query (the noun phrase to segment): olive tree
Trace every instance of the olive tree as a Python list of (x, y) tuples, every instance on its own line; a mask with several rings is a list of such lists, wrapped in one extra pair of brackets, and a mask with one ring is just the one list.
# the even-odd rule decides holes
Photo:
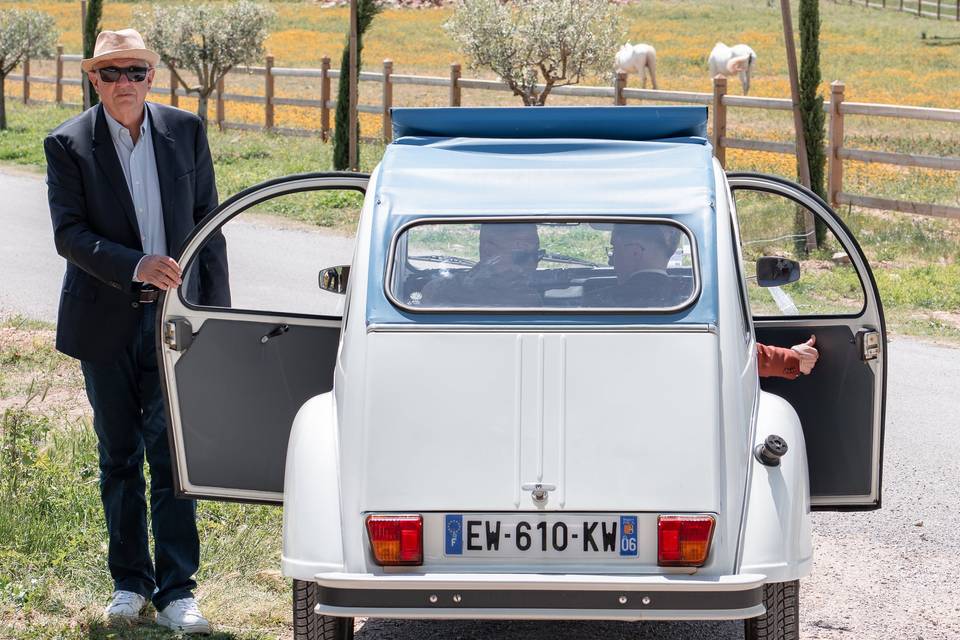
[(445, 29), (460, 45), (474, 67), (486, 67), (495, 72), (526, 105), (543, 105), (554, 87), (576, 84), (587, 74), (609, 72), (619, 42), (623, 36), (619, 8), (607, 0), (457, 0), (452, 18), (445, 25)]
[(26, 58), (47, 57), (53, 55), (58, 34), (53, 17), (47, 14), (32, 10), (13, 10), (0, 10), (0, 130), (7, 129), (5, 105), (5, 83), (7, 75)]
[[(218, 4), (208, 3), (176, 6), (156, 5), (141, 28), (148, 45), (158, 53), (165, 64), (171, 67), (178, 83), (185, 87), (186, 91), (198, 95), (198, 113), (206, 127), (208, 102), (219, 81), (235, 66), (252, 63), (262, 58), (268, 25), (273, 15), (272, 10), (253, 2), (242, 0), (234, 3)], [(195, 84), (188, 83), (181, 73), (190, 70), (196, 78)]]

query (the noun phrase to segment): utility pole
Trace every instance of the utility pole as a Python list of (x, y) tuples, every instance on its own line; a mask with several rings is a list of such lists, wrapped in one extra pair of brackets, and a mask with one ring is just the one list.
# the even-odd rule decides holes
[[(797, 155), (800, 181), (803, 186), (810, 188), (811, 184), (804, 129), (800, 105), (799, 77), (791, 11), (790, 0), (781, 0), (781, 9), (791, 91), (795, 130)], [(804, 224), (806, 236), (806, 247), (808, 251), (817, 248), (815, 229), (815, 224), (812, 213), (804, 209)]]
[(349, 66), (349, 91), (348, 128), (349, 134), (348, 141), (349, 168), (355, 171), (359, 170), (359, 154), (356, 125), (358, 116), (358, 76), (359, 72), (358, 65), (358, 11), (357, 0), (350, 0)]

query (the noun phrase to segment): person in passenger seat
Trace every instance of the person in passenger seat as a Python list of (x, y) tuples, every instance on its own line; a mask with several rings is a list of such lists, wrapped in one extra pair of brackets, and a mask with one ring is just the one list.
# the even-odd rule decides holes
[[(615, 225), (611, 234), (612, 248), (610, 258), (617, 277), (617, 284), (597, 292), (595, 303), (612, 303), (616, 306), (642, 306), (635, 301), (637, 295), (643, 295), (642, 285), (648, 288), (659, 286), (664, 288), (664, 296), (668, 295), (669, 279), (667, 266), (682, 238), (680, 230), (663, 224), (624, 223)], [(787, 348), (757, 343), (758, 373), (760, 377), (777, 377), (792, 379), (811, 373), (819, 357), (814, 334), (806, 342)]]
[(484, 223), (480, 226), (479, 243), (479, 261), (469, 269), (451, 272), (450, 276), (431, 281), (421, 290), (423, 306), (478, 307), (542, 307), (542, 298), (532, 282), (541, 254), (537, 226), (531, 223)]

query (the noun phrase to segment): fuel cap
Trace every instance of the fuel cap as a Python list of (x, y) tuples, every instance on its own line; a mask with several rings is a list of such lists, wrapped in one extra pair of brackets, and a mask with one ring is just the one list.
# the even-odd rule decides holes
[(775, 435), (769, 435), (762, 444), (757, 445), (754, 451), (756, 458), (763, 464), (767, 466), (779, 466), (781, 457), (788, 451), (788, 446), (785, 440), (781, 436)]

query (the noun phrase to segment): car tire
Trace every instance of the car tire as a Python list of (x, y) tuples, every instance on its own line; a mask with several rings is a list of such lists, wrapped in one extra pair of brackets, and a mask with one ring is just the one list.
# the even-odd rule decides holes
[(295, 640), (352, 640), (354, 636), (354, 618), (349, 618), (328, 616), (316, 614), (314, 610), (317, 603), (318, 591), (318, 585), (313, 582), (293, 580), (293, 616), (294, 636)]
[(799, 580), (789, 582), (765, 584), (763, 588), (763, 599), (766, 611), (763, 615), (745, 620), (745, 640), (799, 640)]

